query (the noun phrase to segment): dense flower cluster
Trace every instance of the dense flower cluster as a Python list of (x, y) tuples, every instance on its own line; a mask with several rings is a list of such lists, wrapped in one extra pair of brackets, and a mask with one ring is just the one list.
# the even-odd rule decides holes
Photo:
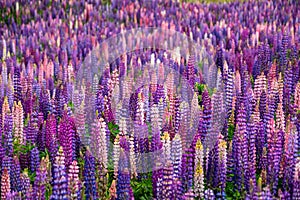
[[(300, 1), (267, 0), (224, 3), (188, 3), (183, 1), (161, 0), (146, 1), (142, 0), (80, 1), (53, 0), (41, 1), (9, 0), (0, 2), (0, 168), (1, 180), (0, 195), (2, 200), (15, 199), (63, 199), (115, 199), (119, 200), (144, 199), (254, 199), (300, 199), (300, 58)], [(92, 81), (84, 79), (78, 89), (78, 77), (90, 74), (87, 64), (98, 65), (93, 50), (106, 40), (123, 34), (127, 29), (153, 27), (173, 30), (187, 37), (190, 43), (188, 49), (161, 49), (157, 46), (145, 48), (140, 44), (134, 44), (135, 50), (128, 52), (120, 52), (135, 39), (124, 41), (115, 50), (119, 56), (112, 63), (105, 63), (103, 74), (89, 77)], [(104, 47), (95, 55), (109, 58), (114, 52), (108, 52), (109, 47)], [(203, 57), (192, 51), (192, 44), (196, 44), (206, 53)], [(132, 35), (139, 38), (141, 43), (148, 41), (147, 35)], [(174, 45), (178, 38), (168, 38)]]

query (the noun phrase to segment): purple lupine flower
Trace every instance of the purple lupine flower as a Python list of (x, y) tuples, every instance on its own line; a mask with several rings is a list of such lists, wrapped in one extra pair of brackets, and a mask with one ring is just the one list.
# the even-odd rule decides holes
[(87, 199), (96, 199), (97, 197), (96, 185), (95, 166), (95, 159), (88, 150), (85, 155), (85, 160), (83, 173), (85, 189), (85, 194)]
[(203, 112), (203, 127), (204, 129), (203, 140), (205, 140), (209, 130), (210, 130), (211, 123), (212, 111), (211, 101), (207, 90), (205, 90), (202, 95)]
[(23, 172), (20, 176), (21, 195), (25, 198), (28, 191), (30, 187), (30, 179), (27, 172)]
[(187, 79), (191, 87), (193, 88), (195, 84), (195, 62), (194, 57), (193, 55), (188, 58), (187, 73), (187, 77), (188, 75)]
[(225, 102), (226, 106), (227, 118), (229, 118), (231, 114), (232, 106), (234, 86), (234, 74), (231, 68), (228, 69), (226, 84), (225, 82), (225, 84), (226, 104)]
[(37, 138), (38, 130), (37, 124), (35, 120), (35, 115), (37, 114), (33, 113), (30, 118), (30, 122), (29, 122), (26, 134), (26, 141), (32, 144), (35, 144)]
[(36, 171), (39, 167), (40, 162), (39, 151), (37, 147), (33, 148), (30, 152), (30, 169), (32, 172), (36, 172)]
[(224, 141), (222, 135), (220, 135), (219, 138), (219, 158), (218, 171), (219, 181), (218, 185), (220, 189), (220, 198), (225, 199), (226, 195), (225, 197), (226, 178), (227, 171), (226, 173), (227, 167), (227, 145), (225, 139)]
[(67, 176), (66, 169), (64, 152), (62, 147), (60, 147), (58, 151), (58, 153), (56, 157), (55, 156), (55, 161), (53, 165), (53, 176), (52, 185), (53, 189), (52, 190), (52, 194), (50, 198), (52, 200), (59, 200), (57, 199), (63, 200), (67, 199), (67, 192), (68, 188), (67, 181)]
[(43, 200), (45, 199), (46, 188), (46, 184), (48, 184), (47, 171), (47, 163), (46, 163), (44, 158), (43, 158), (36, 172), (36, 178), (35, 178), (33, 191), (36, 198)]
[(246, 114), (243, 103), (241, 103), (241, 105), (238, 111), (237, 118), (237, 123), (235, 133), (233, 139), (233, 144), (232, 144), (235, 163), (234, 176), (235, 174), (235, 181), (237, 184), (238, 189), (241, 190), (241, 186), (244, 182), (244, 178), (243, 178), (247, 172), (248, 162), (247, 154), (248, 156), (247, 148), (246, 127)]
[(20, 167), (19, 159), (16, 157), (14, 157), (11, 169), (11, 190), (13, 191), (17, 191), (17, 192), (21, 191), (20, 173), (21, 170)]
[(6, 154), (12, 156), (13, 152), (13, 121), (12, 114), (10, 113), (6, 113), (5, 118), (4, 125), (4, 129), (3, 129), (5, 134), (3, 134), (3, 141), (4, 147), (6, 151)]
[(178, 134), (176, 134), (171, 143), (171, 156), (173, 167), (174, 172), (173, 175), (173, 179), (180, 179), (181, 172), (181, 168), (182, 150), (182, 145), (180, 137)]
[(20, 71), (19, 67), (15, 67), (13, 77), (14, 93), (14, 101), (18, 102), (21, 101), (22, 101), (21, 85), (20, 78)]
[(155, 157), (155, 160), (153, 160), (153, 164), (152, 168), (153, 168), (152, 176), (153, 190), (153, 194), (154, 198), (160, 198), (161, 196), (161, 189), (162, 171), (162, 166), (163, 162), (164, 161), (160, 160), (162, 152), (162, 144), (160, 136), (160, 133), (157, 129), (156, 131), (154, 130), (152, 139), (151, 144), (151, 152), (154, 152)]
[(204, 195), (204, 199), (209, 200), (214, 200), (215, 198), (215, 194), (214, 196), (213, 190), (209, 189), (208, 189), (206, 191), (205, 189)]
[(277, 188), (278, 180), (279, 176), (280, 164), (281, 159), (282, 147), (281, 140), (283, 139), (278, 135), (279, 131), (275, 131), (275, 123), (273, 119), (271, 119), (268, 124), (267, 127), (267, 137), (268, 147), (267, 145), (268, 150), (267, 154), (268, 158), (267, 176), (267, 180), (272, 188), (273, 192), (276, 192)]
[(256, 127), (254, 123), (253, 115), (252, 115), (250, 120), (247, 125), (247, 133), (249, 140), (249, 149), (248, 154), (249, 152), (248, 158), (249, 164), (248, 173), (246, 177), (249, 178), (245, 181), (247, 181), (249, 182), (245, 185), (249, 187), (246, 189), (250, 190), (250, 180), (254, 181), (253, 185), (254, 184), (256, 183), (256, 144), (256, 137), (257, 131)]
[(128, 154), (126, 150), (121, 149), (120, 156), (120, 158), (118, 166), (119, 170), (118, 169), (117, 186), (117, 200), (126, 199), (133, 199), (133, 195), (131, 186), (130, 185), (130, 173), (128, 169), (129, 165), (129, 159)]
[(50, 102), (50, 98), (49, 93), (46, 89), (42, 89), (42, 92), (40, 93), (39, 100), (39, 112), (43, 113), (44, 120), (45, 119), (47, 119), (48, 114), (50, 111), (51, 107)]
[(294, 131), (294, 124), (293, 124), (288, 121), (287, 125), (288, 124), (289, 124), (285, 133), (285, 143), (284, 148), (285, 148), (284, 152), (283, 157), (284, 162), (282, 163), (283, 175), (283, 185), (286, 189), (287, 191), (291, 192), (293, 185), (294, 170), (296, 162), (295, 157), (296, 157), (297, 147), (298, 146), (297, 141), (297, 135)]

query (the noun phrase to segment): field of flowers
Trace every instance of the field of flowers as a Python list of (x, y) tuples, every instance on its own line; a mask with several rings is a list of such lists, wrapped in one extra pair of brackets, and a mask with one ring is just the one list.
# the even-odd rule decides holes
[(198, 3), (167, 0), (79, 0), (5, 0), (0, 2), (0, 170), (1, 177), (0, 194), (2, 200), (45, 200), (106, 199), (127, 200), (131, 199), (182, 200), (197, 199), (300, 200), (300, 4), (298, 0), (267, 0), (233, 1), (229, 3)]

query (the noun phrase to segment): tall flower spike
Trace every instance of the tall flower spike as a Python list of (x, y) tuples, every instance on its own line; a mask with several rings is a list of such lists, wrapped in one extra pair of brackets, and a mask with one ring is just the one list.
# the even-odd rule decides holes
[(254, 88), (254, 96), (256, 100), (260, 98), (262, 91), (265, 91), (266, 89), (266, 84), (267, 84), (265, 75), (264, 75), (262, 71), (261, 75), (260, 75), (255, 79)]
[(163, 199), (173, 199), (173, 194), (174, 196), (173, 189), (173, 166), (169, 159), (163, 169), (163, 180), (162, 184), (163, 186), (162, 195)]
[(211, 100), (209, 96), (209, 94), (207, 90), (205, 90), (202, 95), (203, 109), (203, 117), (204, 131), (203, 138), (205, 142), (206, 140), (207, 134), (208, 134), (211, 127), (212, 109)]
[(35, 195), (37, 199), (43, 200), (47, 199), (45, 198), (46, 192), (46, 184), (48, 183), (47, 172), (47, 168), (46, 163), (44, 158), (43, 158), (38, 169), (37, 168), (36, 177), (34, 183), (34, 195)]
[(19, 67), (15, 67), (13, 77), (14, 94), (14, 101), (18, 101), (17, 102), (22, 100), (21, 86), (20, 77), (20, 71)]
[(30, 187), (30, 179), (27, 172), (23, 172), (20, 176), (21, 193), (23, 199), (24, 198), (25, 198), (28, 191)]
[(182, 145), (180, 137), (178, 134), (176, 134), (171, 143), (171, 158), (173, 165), (174, 170), (173, 175), (174, 180), (176, 179), (180, 179), (181, 172), (181, 168), (182, 150)]
[(164, 161), (165, 163), (170, 160), (171, 160), (171, 144), (169, 135), (166, 131), (162, 137), (163, 149), (163, 155)]
[(32, 149), (30, 153), (30, 166), (31, 166), (30, 168), (32, 172), (36, 172), (36, 171), (39, 167), (40, 162), (39, 151), (37, 147), (36, 147)]
[(18, 192), (21, 191), (20, 173), (21, 169), (20, 170), (20, 165), (18, 157), (15, 156), (13, 160), (11, 171), (11, 190), (14, 191)]
[(294, 98), (295, 109), (296, 107), (297, 111), (300, 110), (300, 84), (299, 82), (296, 86)]
[(119, 166), (117, 182), (117, 200), (127, 199), (131, 199), (133, 198), (133, 194), (132, 189), (130, 185), (130, 173), (128, 167), (129, 169), (129, 162), (128, 153), (122, 147), (120, 154)]
[(219, 146), (219, 170), (218, 168), (219, 183), (220, 193), (221, 198), (225, 198), (226, 197), (225, 194), (226, 181), (226, 177), (227, 171), (226, 173), (227, 167), (227, 145), (225, 140), (221, 139), (222, 138), (222, 134), (220, 137), (219, 135), (219, 141), (220, 139)]
[(9, 170), (8, 172), (7, 168), (4, 168), (3, 171), (1, 178), (1, 199), (3, 200), (7, 200), (7, 195), (11, 192), (10, 179)]
[(84, 161), (85, 160), (83, 173), (84, 179), (85, 191), (86, 199), (97, 199), (96, 182), (96, 177), (95, 172), (96, 168), (95, 164), (95, 159), (88, 150), (85, 155)]
[(53, 178), (52, 185), (53, 189), (52, 190), (52, 194), (50, 198), (52, 200), (63, 200), (67, 199), (67, 192), (68, 188), (67, 181), (67, 176), (65, 163), (65, 159), (64, 152), (62, 147), (60, 147), (53, 166)]
[(71, 164), (71, 162), (75, 159), (76, 155), (75, 148), (75, 129), (72, 122), (73, 119), (71, 117), (67, 116), (66, 111), (63, 116), (62, 120), (59, 126), (58, 136), (59, 136), (60, 145), (63, 147), (65, 155), (66, 160), (66, 164), (67, 166)]
[(79, 168), (76, 160), (74, 160), (69, 167), (68, 174), (68, 187), (69, 199), (74, 200), (79, 200), (80, 198), (81, 182), (79, 178)]
[(4, 145), (6, 152), (7, 155), (12, 156), (13, 152), (13, 121), (12, 114), (10, 113), (6, 113), (5, 115), (4, 128), (4, 130), (3, 128), (5, 134), (3, 136), (4, 141)]
[(118, 170), (118, 165), (120, 154), (120, 144), (119, 135), (117, 135), (114, 142), (113, 151), (113, 155), (114, 171), (114, 177), (117, 178)]
[(104, 167), (105, 168), (107, 168), (108, 157), (106, 137), (106, 124), (103, 118), (99, 118), (101, 119), (95, 119), (95, 120), (92, 127), (92, 137), (91, 135), (92, 141), (92, 152), (95, 156)]
[(203, 146), (200, 139), (197, 140), (195, 151), (196, 149), (195, 156), (195, 163), (194, 184), (194, 188), (195, 196), (200, 198), (200, 199), (204, 198), (204, 172), (203, 168), (204, 162), (204, 157)]
[(25, 140), (23, 132), (24, 122), (24, 114), (22, 105), (20, 101), (18, 103), (14, 102), (13, 110), (13, 114), (14, 130), (14, 137), (20, 144), (24, 144)]

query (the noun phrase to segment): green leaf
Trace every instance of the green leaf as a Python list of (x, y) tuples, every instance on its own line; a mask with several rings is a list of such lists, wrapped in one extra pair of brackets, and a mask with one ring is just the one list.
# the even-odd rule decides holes
[(233, 139), (234, 131), (235, 128), (233, 124), (229, 124), (228, 131), (228, 139), (231, 140)]

